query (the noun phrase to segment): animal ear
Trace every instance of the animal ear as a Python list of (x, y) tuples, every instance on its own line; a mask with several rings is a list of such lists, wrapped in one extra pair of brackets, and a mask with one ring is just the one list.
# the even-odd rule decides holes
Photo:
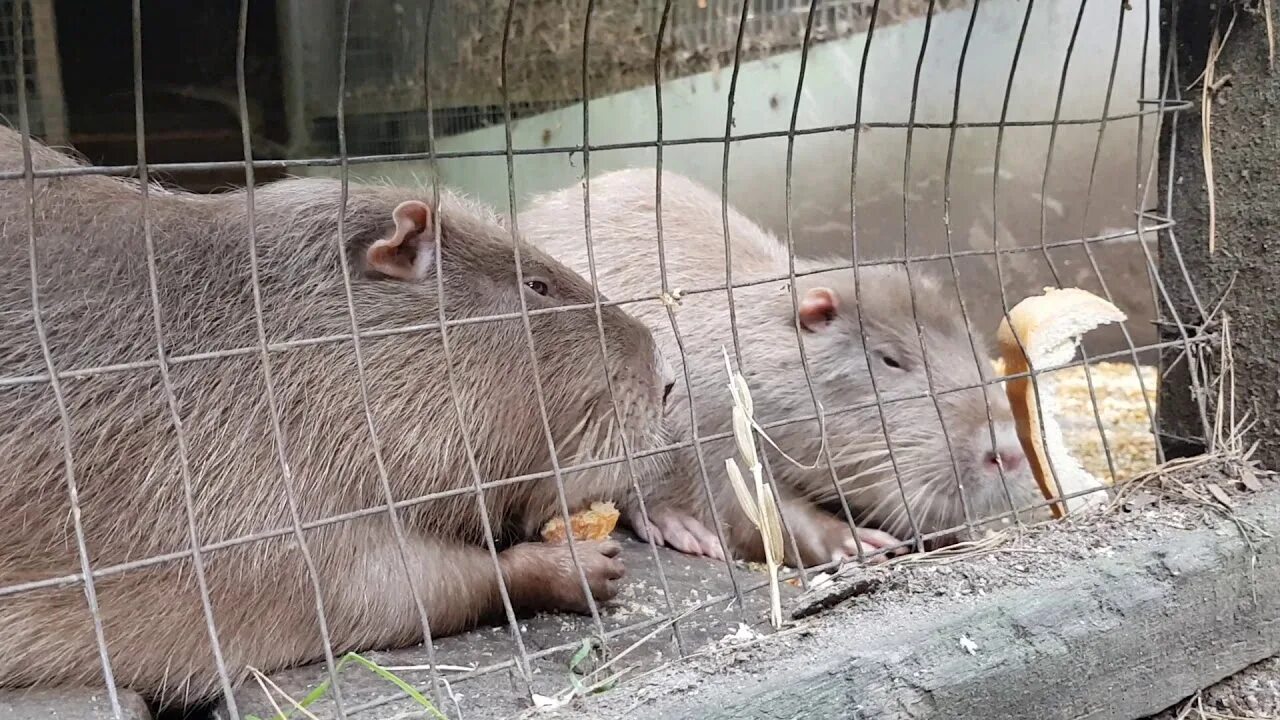
[(365, 262), (366, 268), (396, 279), (414, 281), (423, 279), (435, 263), (435, 249), (431, 231), (432, 209), (423, 202), (412, 200), (400, 203), (392, 212), (394, 228), (390, 236), (376, 240), (366, 249)]
[(825, 287), (817, 287), (808, 290), (800, 301), (798, 312), (799, 322), (804, 329), (813, 332), (819, 332), (827, 328), (838, 314), (838, 297), (833, 291)]

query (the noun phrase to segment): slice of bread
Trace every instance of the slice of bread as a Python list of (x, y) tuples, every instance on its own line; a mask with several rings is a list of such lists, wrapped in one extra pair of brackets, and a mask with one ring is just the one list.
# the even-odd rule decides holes
[(1050, 501), (1085, 491), (1097, 491), (1065, 500), (1065, 509), (1060, 501), (1050, 507), (1056, 518), (1106, 501), (1105, 484), (1086, 470), (1068, 450), (1056, 418), (1057, 410), (1055, 380), (1052, 372), (1041, 374), (1044, 370), (1069, 363), (1075, 356), (1081, 336), (1097, 327), (1126, 320), (1126, 315), (1111, 303), (1089, 292), (1077, 288), (1057, 289), (1047, 287), (1043, 295), (1028, 297), (1018, 303), (1001, 323), (997, 334), (1001, 355), (999, 367), (1005, 377), (1031, 372), (1035, 377), (1009, 378), (1004, 385), (1015, 417), (1019, 438), (1042, 493)]

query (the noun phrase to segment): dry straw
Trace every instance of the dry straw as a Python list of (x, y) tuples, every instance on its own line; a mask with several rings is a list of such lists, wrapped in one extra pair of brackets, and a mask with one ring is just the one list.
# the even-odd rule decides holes
[(732, 369), (727, 352), (722, 348), (729, 381), (728, 387), (733, 399), (733, 429), (738, 451), (754, 482), (754, 494), (748, 486), (734, 458), (725, 458), (726, 471), (739, 503), (747, 516), (761, 533), (770, 581), (771, 623), (776, 630), (782, 623), (779, 578), (779, 573), (783, 560), (783, 541), (780, 515), (775, 499), (763, 479), (763, 470), (756, 451), (753, 429), (754, 424), (753, 403), (748, 386), (742, 375)]

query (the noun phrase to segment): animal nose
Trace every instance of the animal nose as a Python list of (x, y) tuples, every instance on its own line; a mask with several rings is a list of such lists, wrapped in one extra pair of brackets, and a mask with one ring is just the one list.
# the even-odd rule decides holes
[(1007, 472), (1013, 472), (1020, 469), (1025, 460), (1025, 455), (1019, 450), (1003, 449), (999, 451), (986, 451), (984, 458), (984, 466), (997, 473), (1000, 466)]
[(674, 380), (668, 382), (664, 385), (663, 392), (663, 403), (666, 403), (675, 386)]

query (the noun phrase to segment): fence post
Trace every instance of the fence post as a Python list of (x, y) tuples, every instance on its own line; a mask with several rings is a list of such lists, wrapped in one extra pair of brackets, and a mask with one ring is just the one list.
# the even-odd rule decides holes
[[(1248, 412), (1256, 424), (1252, 436), (1260, 441), (1257, 458), (1267, 467), (1280, 468), (1280, 72), (1270, 66), (1266, 11), (1278, 27), (1277, 3), (1237, 1), (1214, 3), (1162, 0), (1164, 53), (1173, 52), (1178, 71), (1172, 80), (1193, 106), (1167, 119), (1162, 134), (1158, 195), (1177, 224), (1172, 232), (1159, 235), (1160, 277), (1174, 307), (1161, 307), (1161, 340), (1180, 340), (1179, 319), (1192, 337), (1229, 287), (1223, 310), (1230, 317), (1238, 413)], [(1181, 347), (1162, 352), (1161, 371), (1168, 370), (1159, 395), (1160, 440), (1169, 456), (1186, 455), (1204, 448), (1209, 433), (1197, 394), (1202, 392), (1209, 422), (1213, 417), (1213, 389), (1199, 389), (1190, 380), (1187, 363), (1177, 361)], [(1213, 32), (1225, 33), (1235, 14), (1234, 26), (1217, 56), (1208, 97), (1208, 132), (1213, 184), (1215, 250), (1210, 252), (1210, 193), (1206, 170), (1203, 83), (1189, 86), (1206, 68)]]

